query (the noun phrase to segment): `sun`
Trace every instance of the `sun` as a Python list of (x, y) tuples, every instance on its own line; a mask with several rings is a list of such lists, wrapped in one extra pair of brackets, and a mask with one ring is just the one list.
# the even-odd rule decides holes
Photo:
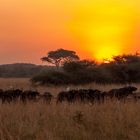
[[(138, 44), (132, 36), (136, 31), (136, 24), (139, 16), (135, 7), (135, 2), (129, 2), (126, 0), (123, 1), (119, 0), (96, 0), (94, 1), (87, 1), (80, 6), (80, 5), (77, 7), (75, 11), (72, 19), (69, 25), (70, 30), (77, 38), (77, 40), (81, 41), (81, 48), (78, 50), (82, 49), (86, 51), (91, 52), (92, 56), (92, 58), (94, 58), (98, 61), (103, 61), (103, 59), (110, 59), (115, 55), (119, 55), (124, 53), (128, 53), (130, 50), (130, 45)], [(84, 39), (84, 43), (83, 45), (83, 41)]]
[(112, 60), (112, 57), (116, 55), (118, 55), (122, 52), (121, 51), (118, 47), (118, 45), (108, 44), (101, 46), (97, 49), (99, 50), (96, 50), (96, 54), (94, 51), (93, 56), (98, 62), (102, 62), (102, 61), (107, 59), (108, 60)]

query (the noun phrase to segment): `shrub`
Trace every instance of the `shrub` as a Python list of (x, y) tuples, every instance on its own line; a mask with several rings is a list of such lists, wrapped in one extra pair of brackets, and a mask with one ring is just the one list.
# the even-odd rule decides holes
[(32, 78), (31, 80), (33, 83), (37, 83), (43, 85), (47, 84), (60, 85), (68, 84), (69, 82), (69, 75), (66, 74), (66, 73), (59, 71), (47, 71), (49, 72), (44, 72), (37, 75)]

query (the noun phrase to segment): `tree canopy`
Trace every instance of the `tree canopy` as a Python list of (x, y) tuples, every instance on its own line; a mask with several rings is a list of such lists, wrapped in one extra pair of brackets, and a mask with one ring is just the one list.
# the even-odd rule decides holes
[(113, 56), (113, 61), (112, 59), (111, 63), (120, 64), (132, 63), (136, 63), (140, 62), (140, 56), (137, 52), (136, 54), (127, 54), (126, 56), (126, 54), (115, 56)]
[(54, 65), (58, 68), (61, 66), (59, 65), (61, 65), (65, 62), (76, 61), (74, 60), (79, 60), (79, 56), (75, 54), (77, 53), (74, 51), (62, 49), (56, 49), (58, 50), (48, 52), (47, 56), (42, 57), (41, 60)]

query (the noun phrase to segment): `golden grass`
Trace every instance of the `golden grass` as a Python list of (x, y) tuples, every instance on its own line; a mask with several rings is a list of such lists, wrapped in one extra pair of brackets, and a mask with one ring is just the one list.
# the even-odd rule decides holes
[[(65, 103), (57, 105), (53, 102), (50, 106), (41, 102), (33, 103), (21, 104), (23, 103), (0, 104), (0, 140), (140, 140), (140, 102), (129, 102), (125, 103), (115, 102), (107, 102), (103, 104), (97, 104), (91, 105), (85, 104), (74, 104), (70, 105)], [(17, 88), (25, 88), (23, 89), (33, 88), (27, 79), (0, 79), (0, 88), (8, 89), (11, 85)], [(55, 94), (61, 90), (67, 87), (37, 87), (39, 91), (43, 91), (47, 90), (51, 91)], [(96, 88), (108, 90), (117, 86), (118, 85), (108, 85), (104, 86), (92, 84), (84, 86), (87, 88)], [(81, 88), (79, 87), (74, 87), (72, 88)]]
[(31, 103), (24, 105), (19, 103), (17, 104), (5, 104), (0, 106), (0, 140), (139, 140), (140, 138), (140, 112), (139, 114), (140, 108), (140, 103), (126, 103), (126, 104), (114, 102), (115, 103), (107, 103), (100, 105), (97, 104), (92, 106), (86, 105), (77, 104), (73, 105), (64, 104), (58, 105), (53, 104), (51, 105), (47, 105), (40, 103)]

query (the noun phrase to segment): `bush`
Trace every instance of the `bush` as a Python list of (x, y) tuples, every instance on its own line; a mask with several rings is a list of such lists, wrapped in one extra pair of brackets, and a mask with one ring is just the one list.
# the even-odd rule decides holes
[(66, 74), (66, 73), (59, 71), (47, 71), (49, 72), (44, 72), (37, 75), (32, 78), (31, 80), (33, 83), (37, 83), (43, 85), (47, 84), (60, 85), (68, 84), (69, 82), (69, 75)]
[(64, 71), (71, 73), (76, 73), (84, 71), (84, 72), (90, 70), (94, 69), (97, 65), (95, 61), (87, 60), (82, 60), (80, 61), (76, 61), (68, 62), (64, 63), (63, 67)]

